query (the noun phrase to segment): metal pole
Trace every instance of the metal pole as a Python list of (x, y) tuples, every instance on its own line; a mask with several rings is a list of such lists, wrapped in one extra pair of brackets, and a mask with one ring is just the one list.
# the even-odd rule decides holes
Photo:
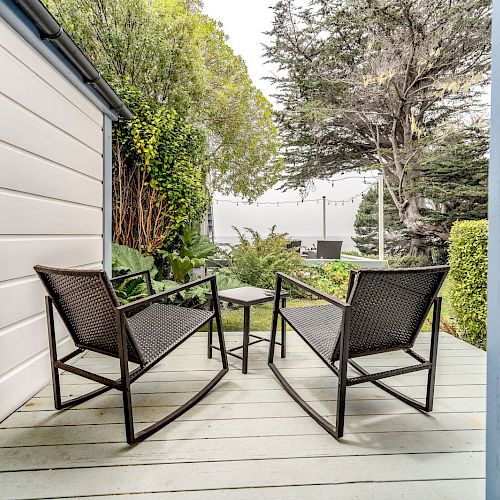
[(384, 260), (384, 177), (383, 173), (378, 173), (378, 217), (379, 225), (378, 223), (379, 233), (379, 260)]
[(326, 236), (327, 232), (326, 227), (326, 196), (324, 196), (322, 197), (323, 205), (323, 240), (326, 241)]

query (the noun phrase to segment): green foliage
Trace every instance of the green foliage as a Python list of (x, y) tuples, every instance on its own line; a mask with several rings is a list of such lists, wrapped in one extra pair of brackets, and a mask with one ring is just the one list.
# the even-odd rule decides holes
[(432, 265), (430, 258), (424, 255), (419, 255), (415, 256), (408, 254), (389, 258), (388, 261), (389, 268), (403, 268), (420, 267), (424, 267)]
[(158, 253), (164, 257), (169, 262), (173, 278), (176, 282), (184, 282), (189, 281), (189, 273), (194, 269), (205, 265), (206, 259), (213, 257), (219, 248), (211, 242), (208, 237), (200, 234), (199, 228), (192, 226), (185, 226), (180, 237), (180, 248), (171, 252), (164, 250), (159, 250)]
[(303, 272), (302, 276), (305, 281), (319, 290), (335, 296), (342, 299), (346, 298), (350, 272), (352, 270), (360, 269), (358, 265), (345, 261), (335, 261), (323, 266), (314, 266)]
[(182, 257), (186, 257), (184, 256), (200, 259), (209, 259), (215, 256), (219, 249), (207, 236), (200, 233), (199, 227), (196, 225), (184, 226), (180, 239), (182, 244), (178, 254)]
[(436, 225), (444, 225), (449, 231), (456, 220), (481, 220), (487, 217), (488, 194), (489, 130), (480, 124), (472, 126), (453, 131), (436, 141), (430, 141), (423, 157), (415, 184), (428, 202), (421, 212), (424, 219)]
[(212, 172), (213, 189), (241, 195), (253, 199), (274, 184), (283, 165), (275, 158), (278, 146), (278, 134), (273, 122), (271, 105), (252, 83), (244, 61), (234, 54), (219, 23), (202, 14), (202, 2), (198, 0), (47, 0), (48, 6), (76, 41), (87, 53), (107, 79), (119, 87), (130, 86), (140, 89), (145, 98), (157, 102), (169, 112), (174, 110), (203, 136), (204, 162)]
[(208, 199), (205, 189), (206, 167), (203, 161), (204, 142), (202, 136), (187, 121), (174, 110), (165, 108), (156, 101), (146, 98), (142, 92), (129, 85), (115, 86), (135, 116), (132, 120), (119, 122), (115, 129), (115, 166), (114, 170), (115, 184), (115, 241), (132, 246), (143, 252), (152, 253), (156, 248), (173, 243), (183, 227), (192, 221), (201, 220), (206, 210)]
[[(359, 206), (354, 223), (354, 227), (356, 235), (352, 238), (362, 255), (378, 255), (378, 186), (373, 186), (365, 194)], [(398, 211), (394, 205), (387, 190), (384, 190), (384, 249), (386, 254), (391, 255), (398, 255), (406, 253), (409, 251), (410, 236), (399, 219)]]
[(231, 249), (228, 255), (228, 267), (222, 271), (248, 285), (270, 289), (274, 288), (277, 271), (296, 276), (304, 267), (302, 259), (294, 249), (287, 248), (289, 241), (286, 233), (277, 233), (274, 225), (267, 236), (263, 237), (256, 231), (246, 227), (244, 231), (234, 228), (239, 238), (239, 244), (231, 245)]
[[(315, 179), (330, 179), (338, 172), (376, 170), (384, 172), (386, 187), (401, 222), (414, 238), (410, 242), (414, 254), (425, 250), (419, 239), (430, 237), (448, 241), (451, 221), (465, 217), (462, 209), (470, 213), (467, 197), (462, 204), (462, 192), (470, 192), (484, 184), (484, 148), (478, 148), (475, 162), (472, 137), (460, 136), (455, 129), (471, 122), (471, 116), (485, 109), (484, 90), (489, 81), (491, 37), (491, 0), (312, 0), (305, 2), (293, 0), (277, 0), (273, 8), (275, 16), (266, 53), (269, 60), (281, 69), (272, 79), (278, 91), (279, 121), (287, 173), (286, 186), (306, 187)], [(453, 180), (474, 175), (476, 161), (481, 164), (477, 180), (471, 186)], [(480, 189), (473, 202), (483, 206), (484, 189)], [(432, 183), (426, 182), (430, 170), (435, 174)], [(443, 187), (441, 176), (447, 176)]]
[(451, 243), (449, 253), (449, 258), (451, 282), (450, 300), (455, 311), (457, 321), (461, 332), (469, 342), (482, 348), (486, 347), (487, 260), (488, 227), (486, 219), (481, 221), (461, 221), (454, 224), (451, 231)]
[(112, 268), (115, 275), (121, 274), (132, 273), (148, 270), (150, 272), (152, 280), (157, 275), (158, 271), (154, 263), (154, 258), (151, 256), (145, 256), (136, 250), (127, 246), (114, 243), (112, 249)]
[(146, 284), (143, 277), (135, 278), (125, 279), (117, 283), (113, 283), (113, 287), (116, 295), (118, 299), (121, 304), (125, 304), (139, 299), (148, 296), (147, 291)]
[(182, 257), (178, 255), (167, 252), (160, 251), (167, 259), (170, 264), (171, 270), (173, 277), (174, 281), (178, 282), (182, 282), (189, 281), (189, 274), (194, 268), (202, 266), (204, 261), (200, 259), (193, 258), (187, 257), (189, 256)]
[[(144, 256), (136, 249), (114, 243), (112, 249), (112, 264), (113, 276), (125, 275), (146, 270), (150, 272), (152, 286), (156, 294), (172, 288), (179, 285), (175, 281), (154, 279), (160, 274), (154, 263), (154, 258), (151, 256)], [(148, 296), (147, 287), (143, 276), (139, 276), (114, 282), (113, 285), (115, 292), (120, 302), (124, 304)]]

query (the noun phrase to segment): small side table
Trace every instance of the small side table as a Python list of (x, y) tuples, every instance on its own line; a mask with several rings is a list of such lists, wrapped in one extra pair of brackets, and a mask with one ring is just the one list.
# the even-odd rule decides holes
[[(242, 360), (242, 373), (246, 374), (248, 369), (248, 352), (249, 346), (264, 341), (269, 342), (269, 339), (250, 333), (250, 312), (251, 306), (274, 301), (275, 291), (254, 287), (242, 287), (220, 291), (218, 294), (220, 301), (226, 302), (239, 305), (243, 307), (244, 311), (243, 344), (227, 350), (227, 354)], [(281, 347), (281, 357), (286, 358), (286, 324), (282, 317), (281, 324), (281, 343), (277, 342)], [(208, 323), (208, 358), (212, 358), (212, 349), (220, 349), (213, 345), (213, 320)], [(284, 291), (281, 295), (281, 307), (286, 307), (286, 301), (289, 296), (289, 292)], [(237, 354), (233, 351), (243, 349), (242, 355)], [(212, 309), (213, 305), (211, 300), (209, 299), (210, 308)], [(257, 339), (250, 342), (250, 337)]]

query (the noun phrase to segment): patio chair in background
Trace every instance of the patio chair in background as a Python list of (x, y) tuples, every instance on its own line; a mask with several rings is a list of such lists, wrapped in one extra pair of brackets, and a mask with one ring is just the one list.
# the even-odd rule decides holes
[[(387, 270), (374, 269), (351, 272), (346, 302), (319, 291), (289, 276), (279, 273), (277, 275), (272, 329), (268, 360), (269, 366), (285, 389), (310, 416), (335, 438), (340, 438), (343, 434), (346, 394), (346, 388), (352, 385), (370, 382), (418, 410), (432, 412), (440, 317), (441, 299), (437, 295), (448, 271), (448, 266), (435, 267)], [(308, 404), (292, 387), (274, 363), (274, 352), (278, 319), (280, 314), (306, 343), (338, 377), (335, 426), (329, 422)], [(416, 360), (417, 364), (371, 374), (353, 360), (355, 358), (397, 350), (401, 350)], [(380, 381), (385, 378), (413, 372), (428, 369), (425, 404), (409, 397)], [(329, 304), (307, 307), (281, 308), (279, 299), (283, 282), (293, 285), (327, 302)], [(411, 349), (432, 306), (433, 314), (429, 361)], [(347, 373), (348, 363), (361, 375), (350, 378)]]
[(341, 255), (341, 250), (343, 241), (325, 240), (317, 240), (317, 259), (340, 259)]
[(300, 253), (302, 244), (302, 241), (300, 240), (291, 240), (287, 245), (287, 249), (294, 249), (299, 253)]
[[(153, 293), (149, 271), (140, 272), (114, 278), (120, 280), (144, 275), (149, 296), (120, 306), (109, 279), (104, 271), (58, 269), (36, 266), (36, 271), (47, 291), (46, 307), (53, 385), (54, 400), (56, 409), (65, 409), (86, 401), (112, 388), (122, 391), (127, 442), (133, 444), (148, 437), (184, 413), (202, 399), (221, 379), (229, 371), (222, 328), (215, 276), (206, 277), (158, 294)], [(165, 417), (136, 434), (134, 428), (130, 385), (186, 340), (213, 317), (216, 321), (222, 361), (222, 369), (204, 388), (187, 402)], [(65, 363), (86, 350), (92, 351), (119, 359), (121, 378), (114, 380)], [(211, 285), (213, 312), (160, 303), (164, 299), (179, 292), (207, 282)], [(105, 386), (84, 395), (62, 402), (60, 389), (59, 368), (99, 383)], [(57, 355), (53, 305), (61, 317), (76, 346), (76, 350), (59, 359)], [(129, 372), (128, 362), (139, 364), (137, 368)]]

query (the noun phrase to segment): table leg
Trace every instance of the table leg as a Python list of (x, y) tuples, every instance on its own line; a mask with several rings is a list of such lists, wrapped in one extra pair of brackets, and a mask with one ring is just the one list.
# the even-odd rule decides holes
[(243, 352), (242, 371), (243, 375), (247, 373), (248, 365), (248, 356), (250, 325), (250, 306), (244, 306), (244, 314), (243, 337)]
[[(281, 358), (285, 358), (286, 356), (286, 322), (284, 318), (282, 316), (281, 321)], [(286, 307), (286, 298), (282, 298), (281, 301), (281, 307), (284, 308)]]
[[(208, 326), (208, 349), (207, 354), (209, 359), (213, 358), (212, 357), (212, 353), (213, 333), (213, 318), (209, 321)], [(209, 310), (213, 312), (213, 303), (211, 297), (209, 300)]]

